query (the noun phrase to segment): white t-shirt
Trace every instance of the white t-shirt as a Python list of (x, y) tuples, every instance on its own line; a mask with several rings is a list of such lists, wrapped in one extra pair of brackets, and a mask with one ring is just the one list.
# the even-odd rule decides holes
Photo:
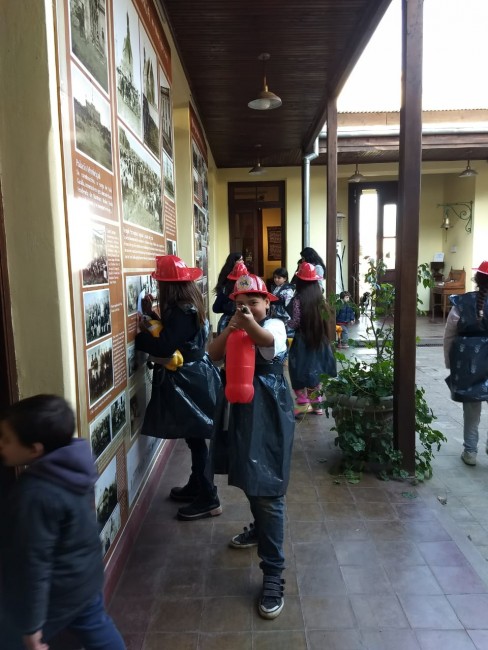
[(287, 338), (285, 326), (282, 320), (273, 318), (266, 320), (263, 326), (263, 328), (271, 332), (274, 337), (274, 344), (269, 347), (257, 347), (265, 360), (270, 361), (279, 354), (286, 351), (287, 347)]

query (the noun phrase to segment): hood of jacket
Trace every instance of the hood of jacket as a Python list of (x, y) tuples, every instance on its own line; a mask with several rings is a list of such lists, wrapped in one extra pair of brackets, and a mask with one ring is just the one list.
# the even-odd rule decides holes
[(59, 448), (35, 460), (26, 470), (26, 474), (38, 477), (62, 486), (75, 493), (82, 494), (92, 490), (98, 476), (89, 445), (87, 441), (81, 438), (74, 438), (69, 445)]

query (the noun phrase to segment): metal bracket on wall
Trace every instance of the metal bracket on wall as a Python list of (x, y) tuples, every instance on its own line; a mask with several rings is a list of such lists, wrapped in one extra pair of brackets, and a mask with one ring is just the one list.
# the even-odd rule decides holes
[(472, 232), (473, 208), (473, 201), (467, 202), (459, 202), (453, 203), (437, 204), (437, 207), (442, 207), (444, 215), (443, 222), (441, 227), (447, 230), (451, 227), (449, 216), (454, 215), (461, 220), (466, 222), (465, 226), (465, 230), (468, 234)]

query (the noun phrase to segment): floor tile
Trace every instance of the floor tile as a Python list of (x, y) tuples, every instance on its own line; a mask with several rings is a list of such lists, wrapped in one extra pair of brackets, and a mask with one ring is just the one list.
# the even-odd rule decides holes
[(203, 605), (203, 599), (199, 598), (186, 598), (178, 599), (162, 598), (155, 602), (153, 613), (148, 628), (148, 633), (159, 632), (199, 632)]
[(383, 567), (379, 566), (373, 566), (365, 567), (357, 565), (355, 566), (342, 566), (341, 570), (348, 594), (361, 594), (384, 593), (392, 592), (391, 584)]
[(308, 646), (308, 650), (364, 650), (364, 647), (359, 630), (355, 629), (345, 629), (343, 630), (310, 630), (307, 632)]
[(363, 645), (360, 647), (365, 650), (420, 650), (420, 647), (413, 631), (406, 629), (391, 630), (387, 629), (379, 630), (361, 630), (362, 641)]
[(409, 624), (398, 600), (394, 594), (370, 594), (366, 595), (351, 595), (350, 600), (352, 607), (360, 628), (365, 629), (369, 628), (378, 629), (392, 628), (396, 629), (409, 628)]
[(171, 650), (197, 650), (198, 644), (198, 633), (188, 633), (184, 632), (178, 633), (169, 633), (153, 632), (147, 634), (144, 643), (143, 650), (161, 650), (164, 648), (171, 648)]
[(420, 644), (421, 650), (438, 650), (442, 647), (442, 650), (476, 650), (476, 647), (465, 630), (417, 630), (417, 637)]
[(397, 567), (390, 565), (385, 567), (385, 569), (393, 589), (397, 594), (440, 595), (442, 591), (434, 575), (428, 566)]
[[(232, 650), (252, 650), (252, 632), (247, 632), (222, 633), (216, 634), (201, 634), (199, 638), (198, 650), (228, 650), (232, 647)], [(170, 646), (160, 646), (166, 648), (166, 647), (170, 648)]]
[(205, 633), (236, 632), (247, 631), (251, 631), (251, 610), (253, 603), (251, 598), (240, 598), (236, 597), (228, 598), (223, 597), (205, 599), (203, 607), (200, 630)]
[(488, 587), (479, 577), (473, 569), (468, 565), (462, 566), (432, 566), (431, 569), (442, 589), (445, 594), (465, 594), (488, 593)]
[[(272, 631), (254, 632), (252, 636), (253, 638), (253, 650), (275, 650), (278, 648), (281, 650), (307, 650), (307, 646), (305, 634), (303, 630), (298, 631), (288, 630), (284, 631), (278, 630)], [(228, 645), (227, 650), (230, 648), (234, 649), (235, 645)]]
[(327, 629), (350, 628), (355, 627), (355, 620), (349, 599), (344, 596), (338, 596), (316, 598), (309, 596), (303, 596), (301, 600), (306, 629)]
[(487, 615), (488, 609), (488, 594), (467, 594), (465, 595), (451, 595), (447, 597), (451, 605), (464, 626), (469, 629), (488, 629), (488, 619)]
[(409, 594), (400, 594), (399, 599), (412, 628), (447, 629), (460, 629), (463, 627), (458, 617), (445, 596)]

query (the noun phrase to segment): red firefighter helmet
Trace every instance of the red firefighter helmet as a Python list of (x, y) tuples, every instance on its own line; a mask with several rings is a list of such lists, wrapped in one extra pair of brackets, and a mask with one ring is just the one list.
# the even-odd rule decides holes
[(231, 280), (237, 281), (241, 276), (248, 274), (248, 270), (245, 264), (241, 261), (237, 261), (234, 266), (232, 270), (228, 275), (227, 278)]
[(300, 265), (296, 275), (299, 279), (306, 281), (316, 281), (322, 279), (316, 272), (314, 265), (307, 262), (300, 263)]
[(239, 294), (247, 294), (258, 293), (272, 301), (278, 300), (278, 298), (272, 294), (268, 292), (265, 283), (262, 278), (253, 274), (247, 274), (239, 277), (235, 284), (233, 292), (229, 295), (230, 299), (235, 300)]
[(175, 282), (194, 281), (199, 279), (202, 277), (203, 273), (202, 269), (189, 267), (179, 257), (172, 255), (156, 256), (156, 269), (151, 275), (155, 280), (163, 282)]

